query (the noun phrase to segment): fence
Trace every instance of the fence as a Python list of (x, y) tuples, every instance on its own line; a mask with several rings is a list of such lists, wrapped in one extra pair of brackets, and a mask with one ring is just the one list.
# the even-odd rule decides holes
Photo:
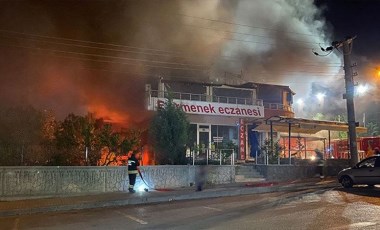
[(209, 165), (235, 165), (236, 155), (235, 149), (216, 149), (214, 150), (206, 148), (202, 148), (202, 149), (197, 150), (193, 150), (192, 149), (191, 154), (188, 158), (188, 162), (192, 164), (193, 165), (200, 165), (204, 164)]

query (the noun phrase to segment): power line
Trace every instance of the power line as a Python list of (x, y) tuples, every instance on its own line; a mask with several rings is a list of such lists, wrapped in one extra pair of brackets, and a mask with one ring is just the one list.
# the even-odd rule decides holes
[[(62, 38), (50, 36), (39, 35), (35, 35), (19, 32), (12, 31), (6, 30), (1, 30), (0, 28), (0, 32), (14, 33), (15, 34), (26, 35), (38, 37), (43, 38), (54, 39), (58, 39), (75, 42), (86, 42), (91, 44), (106, 45), (115, 47), (119, 47), (133, 49), (139, 49), (148, 50), (156, 52), (173, 53), (180, 54), (177, 52), (167, 51), (163, 50), (147, 48), (143, 48), (134, 46), (128, 46), (116, 44), (99, 42), (87, 41), (76, 39)], [(239, 42), (250, 43), (263, 44), (267, 45), (276, 46), (276, 44), (263, 42), (258, 41), (246, 40), (223, 37), (222, 36), (223, 39), (228, 40)], [(309, 47), (301, 47), (299, 48), (308, 49), (312, 49)]]
[[(128, 60), (132, 61), (136, 61), (149, 62), (163, 64), (175, 65), (194, 66), (207, 67), (203, 65), (190, 64), (186, 63), (170, 62), (156, 61), (152, 60), (140, 59), (132, 58), (118, 57), (106, 55), (91, 54), (85, 53), (71, 52), (75, 54), (86, 55), (110, 58), (116, 58)], [(132, 52), (139, 53), (141, 52), (124, 50), (106, 48), (102, 47), (77, 44), (60, 42), (52, 41), (46, 41), (44, 40), (42, 41), (47, 43), (54, 44), (59, 44), (69, 46), (75, 46), (79, 47), (90, 48), (106, 50), (121, 52)], [(19, 34), (45, 38), (47, 36), (42, 36), (38, 35), (22, 33), (14, 32), (14, 33)], [(35, 40), (39, 41), (38, 38), (19, 38), (22, 39), (28, 39)], [(50, 50), (50, 51), (61, 52), (68, 52), (69, 54), (69, 51), (54, 50)], [(228, 56), (220, 56), (223, 58), (232, 58), (234, 57)], [(161, 54), (147, 53), (145, 54), (158, 55), (163, 55)], [(330, 63), (325, 63), (321, 62), (321, 64), (326, 65), (330, 64)], [(85, 41), (81, 40), (81, 42), (87, 42), (89, 41)], [(8, 31), (6, 32), (11, 32), (13, 33), (13, 31)], [(61, 38), (54, 38), (56, 40)], [(63, 38), (62, 38), (62, 40), (67, 40)], [(2, 31), (5, 32), (1, 29), (0, 32)], [(309, 62), (305, 62), (303, 63), (307, 63)], [(335, 64), (336, 63), (332, 63), (331, 64)], [(303, 66), (307, 66), (306, 64)], [(107, 43), (102, 43), (105, 44)], [(23, 47), (26, 48), (28, 47)], [(166, 55), (168, 54), (163, 54)]]
[[(144, 77), (159, 77), (159, 74), (155, 74), (139, 73), (130, 71), (126, 71), (114, 70), (101, 68), (83, 67), (78, 67), (81, 69), (92, 70), (108, 72), (118, 73), (129, 74), (138, 75)], [(182, 75), (184, 76), (172, 75), (166, 75), (165, 73), (165, 77), (174, 78), (193, 78), (193, 76), (188, 76)]]
[[(298, 60), (297, 63), (294, 63), (298, 66), (296, 67), (306, 67), (304, 68), (311, 67), (320, 67), (318, 68), (325, 67), (344, 67), (341, 65), (334, 64), (332, 63), (333, 64), (327, 63), (321, 63), (320, 65), (306, 64), (299, 64)], [(233, 59), (225, 59), (220, 61), (233, 62), (241, 62), (241, 60)], [(289, 65), (287, 64), (279, 64), (279, 66), (285, 66), (285, 68)], [(302, 63), (301, 61), (300, 63)]]
[[(206, 70), (190, 68), (186, 68), (174, 67), (164, 66), (150, 65), (135, 63), (125, 62), (106, 60), (102, 60), (90, 58), (77, 57), (73, 56), (62, 55), (52, 54), (44, 54), (47, 55), (52, 55), (57, 57), (64, 58), (75, 59), (85, 61), (99, 62), (117, 64), (127, 65), (146, 66), (144, 67), (159, 68), (167, 69), (182, 70), (203, 71), (208, 71)], [(29, 49), (38, 50), (38, 51), (42, 50), (56, 52), (74, 54), (87, 55), (87, 54), (84, 53), (70, 52), (55, 50), (31, 47), (15, 45), (10, 45), (10, 46)], [(322, 74), (322, 72), (318, 73), (308, 72), (306, 71), (303, 73), (307, 73), (312, 74), (316, 76), (339, 76), (339, 74)], [(293, 71), (295, 72), (287, 71), (289, 72), (285, 71), (280, 73), (282, 75), (293, 75), (297, 73), (301, 73), (301, 71)], [(265, 75), (270, 75), (270, 73), (260, 72), (262, 73), (259, 73), (260, 76)]]
[(311, 36), (316, 37), (315, 35), (309, 34), (300, 33), (296, 32), (292, 32), (284, 31), (276, 29), (263, 27), (254, 26), (240, 23), (237, 23), (226, 21), (216, 19), (212, 19), (208, 18), (194, 16), (182, 14), (175, 14), (184, 17), (192, 18), (202, 20), (221, 23), (232, 25), (235, 25), (240, 26), (247, 27), (255, 29), (259, 29), (266, 30), (274, 31), (288, 33), (296, 34), (306, 36)]
[[(68, 45), (86, 48), (92, 48), (96, 49), (112, 51), (128, 53), (142, 54), (154, 56), (162, 56), (176, 58), (186, 59), (190, 59), (190, 57), (175, 55), (168, 53), (155, 53), (143, 51), (136, 51), (120, 49), (108, 48), (96, 46), (86, 45), (71, 43), (66, 43), (54, 41), (39, 40), (39, 39), (62, 40), (66, 41), (69, 40), (73, 40), (71, 39), (61, 38), (55, 37), (43, 36), (34, 34), (20, 33), (21, 32), (8, 31), (0, 30), (0, 34), (2, 32), (21, 35), (25, 36), (29, 36), (30, 37), (22, 38), (18, 38), (21, 39), (25, 39), (41, 41), (52, 44), (58, 44), (65, 45), (70, 46)], [(97, 42), (88, 41), (84, 40), (75, 40), (81, 43), (85, 43), (96, 44)], [(110, 46), (112, 47), (116, 45), (108, 43), (107, 43), (101, 43), (99, 44)], [(144, 49), (146, 48), (136, 47), (132, 47), (135, 49)]]
[[(247, 36), (258, 37), (268, 39), (274, 39), (274, 38), (269, 36), (259, 35), (247, 33), (231, 31), (222, 30), (213, 28), (200, 26), (196, 25), (186, 24), (180, 24), (182, 25), (190, 27), (198, 28), (200, 29), (211, 30), (225, 33), (243, 35)], [(304, 41), (288, 39), (282, 39), (284, 40), (297, 43), (317, 44), (321, 44), (317, 42)]]
[[(91, 53), (87, 53), (68, 51), (59, 50), (43, 48), (38, 48), (38, 49), (42, 50), (40, 49), (56, 52), (62, 52), (66, 53), (83, 55), (101, 57), (112, 58), (128, 60), (132, 61), (149, 62), (161, 64), (180, 65), (190, 66), (194, 66), (207, 67), (203, 65), (199, 65), (183, 63), (173, 62), (159, 61), (144, 59), (132, 58), (116, 56), (104, 55)], [(56, 44), (71, 45), (76, 46), (75, 44), (71, 44), (59, 43), (55, 42), (43, 41), (47, 43)], [(36, 47), (31, 47), (15, 45), (9, 45), (12, 46), (18, 46), (22, 48), (32, 48), (34, 49)], [(97, 49), (97, 47), (91, 47), (89, 48), (93, 48)]]
[[(321, 76), (343, 76), (343, 74), (338, 74), (340, 73), (335, 74), (323, 73), (304, 72), (289, 72), (283, 71), (285, 72), (279, 72), (274, 74), (282, 75), (287, 75), (285, 76), (300, 74), (308, 75)], [(264, 75), (269, 75), (269, 76), (273, 75), (273, 73), (269, 72), (262, 72), (257, 74)]]
[[(83, 40), (71, 39), (54, 37), (31, 34), (4, 30), (0, 30), (0, 32), (7, 33), (16, 34), (26, 36), (31, 36), (29, 37), (19, 39), (27, 39), (40, 41), (37, 39), (51, 39), (49, 41), (43, 40), (41, 41), (52, 44), (57, 44), (69, 46), (73, 46), (85, 48), (89, 48), (119, 52), (132, 53), (159, 56), (176, 57), (181, 58), (188, 59), (189, 57), (174, 55), (166, 53), (153, 53), (142, 51), (135, 51), (119, 49), (107, 48), (96, 46), (87, 45), (70, 43), (59, 42), (55, 41), (51, 41), (52, 40), (56, 40), (73, 41), (82, 43), (99, 44), (104, 45), (115, 46), (114, 44), (108, 43), (101, 43)], [(242, 62), (236, 58), (238, 57), (234, 57), (225, 55), (216, 56), (216, 58), (228, 59), (229, 61)], [(183, 63), (178, 63), (180, 64), (192, 66), (202, 66), (202, 65)], [(339, 63), (329, 63), (319, 62), (324, 65), (331, 64), (341, 64)], [(236, 41), (251, 42), (255, 41), (238, 40)], [(256, 43), (274, 45), (268, 43), (254, 42)], [(132, 47), (138, 49), (146, 49), (139, 47)], [(129, 46), (122, 46), (125, 47), (131, 47)], [(156, 50), (155, 48), (151, 50)], [(303, 63), (308, 63), (307, 61)], [(148, 61), (150, 60), (145, 60)], [(314, 62), (309, 62), (312, 63)]]
[[(61, 57), (71, 58), (76, 59), (92, 61), (99, 62), (104, 62), (117, 64), (134, 65), (139, 66), (143, 66), (155, 68), (173, 69), (180, 70), (185, 70), (202, 71), (206, 71), (206, 69), (185, 68), (176, 67), (164, 66), (150, 65), (137, 63), (125, 62), (121, 62), (106, 60), (93, 59), (70, 56), (62, 56), (61, 54)], [(55, 52), (62, 53), (75, 54), (80, 55), (91, 56), (104, 57), (104, 55), (99, 55), (82, 53), (76, 52), (64, 51), (56, 50), (41, 48), (30, 47), (17, 45), (8, 45), (8, 46), (21, 48), (30, 49), (41, 51), (41, 50)], [(121, 58), (119, 57), (105, 56), (107, 57), (116, 58)], [(174, 62), (173, 65), (177, 65)], [(59, 55), (54, 55), (57, 56)]]
[[(342, 66), (342, 63), (338, 62), (319, 62), (305, 61), (301, 61), (297, 60), (297, 63), (303, 63), (307, 64), (309, 63), (314, 65), (317, 66), (317, 64), (325, 65), (329, 64), (327, 65), (335, 65)], [(239, 57), (226, 55), (222, 55), (221, 57), (228, 59), (240, 61), (237, 59), (241, 59)]]
[(49, 39), (62, 40), (74, 42), (88, 43), (92, 44), (110, 46), (123, 48), (132, 49), (148, 50), (154, 52), (172, 53), (174, 54), (175, 53), (179, 54), (179, 52), (168, 51), (164, 50), (141, 47), (131, 46), (117, 44), (109, 43), (97, 42), (85, 40), (75, 39), (66, 38), (50, 36), (41, 35), (31, 34), (26, 33), (18, 32), (13, 31), (5, 30), (0, 29), (0, 32), (5, 32), (10, 33), (37, 37)]
[[(130, 61), (137, 61), (137, 62), (141, 61), (162, 64), (177, 65), (181, 63), (166, 62), (149, 60), (148, 60), (119, 57), (112, 56), (87, 53), (78, 52), (66, 51), (51, 49), (31, 47), (26, 46), (14, 45), (9, 45), (11, 46), (30, 49), (34, 49), (39, 51), (42, 50), (61, 53), (68, 54), (80, 55), (106, 58), (119, 59)], [(292, 74), (303, 73), (316, 74), (320, 75), (326, 73), (324, 70), (324, 72), (302, 71), (287, 71), (275, 70), (277, 71), (262, 72), (259, 74), (269, 74), (273, 73), (282, 74)], [(140, 65), (140, 64), (128, 62), (121, 62), (105, 60), (94, 59), (86, 58), (81, 58), (70, 56), (63, 56), (66, 58), (71, 57), (69, 58), (74, 58), (82, 60), (94, 61), (99, 62), (103, 62), (119, 64), (134, 65)], [(185, 70), (191, 70), (202, 71), (202, 69), (188, 68), (183, 68), (163, 66), (156, 66), (152, 65), (142, 64), (144, 66), (156, 68), (178, 69)], [(329, 75), (334, 75), (335, 77), (335, 74), (326, 74)], [(185, 65), (187, 64), (182, 64)]]

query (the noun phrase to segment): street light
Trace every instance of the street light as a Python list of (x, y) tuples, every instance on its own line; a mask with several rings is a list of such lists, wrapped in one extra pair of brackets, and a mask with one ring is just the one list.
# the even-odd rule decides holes
[(298, 106), (297, 105), (298, 112), (302, 112), (304, 107), (304, 100), (300, 98), (296, 101), (296, 102)]
[(323, 100), (326, 95), (327, 94), (323, 93), (319, 92), (321, 93), (316, 94), (316, 96), (319, 102), (322, 102)]
[(358, 85), (357, 88), (357, 92), (356, 90), (357, 95), (360, 95), (358, 96), (365, 94), (368, 90), (369, 88), (367, 84), (365, 85)]
[(296, 103), (300, 106), (304, 105), (304, 103), (303, 99), (298, 99)]

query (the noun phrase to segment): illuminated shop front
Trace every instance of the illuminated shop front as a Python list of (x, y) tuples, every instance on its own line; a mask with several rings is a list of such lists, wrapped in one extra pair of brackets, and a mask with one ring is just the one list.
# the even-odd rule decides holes
[(156, 111), (158, 107), (163, 106), (166, 99), (169, 94), (173, 98), (173, 102), (185, 112), (191, 125), (190, 130), (190, 135), (192, 143), (200, 149), (200, 151), (235, 147), (237, 151), (236, 154), (237, 158), (243, 160), (255, 159), (256, 155), (263, 140), (268, 137), (268, 130), (255, 130), (256, 122), (262, 123), (266, 119), (274, 115), (279, 115), (294, 116), (291, 106), (293, 93), (287, 86), (280, 86), (249, 83), (241, 85), (231, 85), (209, 84), (192, 82), (174, 81), (167, 81), (161, 80), (155, 84), (146, 85), (147, 101), (148, 110)]
[[(288, 86), (253, 83), (247, 83), (239, 85), (227, 85), (207, 83), (161, 80), (155, 83), (146, 85), (147, 106), (148, 110), (155, 111), (158, 107), (163, 106), (166, 99), (170, 95), (176, 105), (181, 107), (186, 114), (191, 125), (190, 130), (191, 141), (201, 154), (209, 153), (219, 149), (232, 148), (236, 149), (234, 157), (238, 160), (253, 161), (259, 162), (257, 156), (261, 154), (264, 145), (269, 140), (280, 143), (282, 149), (278, 162), (282, 159), (291, 164), (291, 158), (306, 159), (312, 159), (315, 155), (315, 150), (319, 149), (327, 159), (334, 157), (332, 153), (334, 144), (330, 139), (330, 131), (337, 132), (348, 132), (347, 123), (331, 121), (321, 121), (299, 118), (295, 118), (292, 106), (294, 93)], [(358, 133), (367, 131), (364, 127), (357, 127)]]

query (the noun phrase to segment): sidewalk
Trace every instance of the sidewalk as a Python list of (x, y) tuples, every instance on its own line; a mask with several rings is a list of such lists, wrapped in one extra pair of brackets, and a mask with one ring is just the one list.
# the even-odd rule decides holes
[(132, 194), (125, 192), (120, 192), (81, 196), (61, 197), (11, 201), (0, 201), (0, 217), (60, 211), (65, 211), (109, 207), (124, 206), (129, 205), (157, 203), (186, 200), (212, 198), (233, 196), (284, 191), (288, 191), (300, 189), (315, 188), (330, 188), (338, 186), (336, 179), (328, 179), (321, 181), (316, 178), (311, 179), (283, 182), (269, 182), (247, 183), (239, 183), (219, 185), (211, 187), (206, 187), (202, 192), (196, 192), (194, 187), (181, 188), (170, 191), (160, 191), (138, 192)]

